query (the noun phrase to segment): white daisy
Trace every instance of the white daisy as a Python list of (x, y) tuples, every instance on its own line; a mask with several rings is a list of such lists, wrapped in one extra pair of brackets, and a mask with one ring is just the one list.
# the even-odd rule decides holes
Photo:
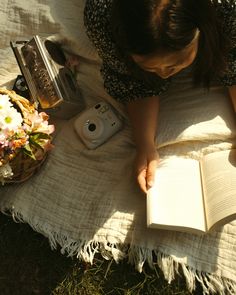
[(8, 95), (0, 95), (0, 110), (1, 114), (3, 112), (5, 112), (5, 110), (13, 106)]
[(4, 179), (11, 178), (13, 175), (13, 173), (10, 165), (8, 163), (2, 166), (0, 166), (0, 183), (4, 184)]
[(22, 115), (15, 109), (12, 107), (8, 108), (6, 108), (4, 112), (0, 112), (0, 130), (8, 129), (9, 130), (14, 130), (18, 129), (21, 125), (23, 121)]

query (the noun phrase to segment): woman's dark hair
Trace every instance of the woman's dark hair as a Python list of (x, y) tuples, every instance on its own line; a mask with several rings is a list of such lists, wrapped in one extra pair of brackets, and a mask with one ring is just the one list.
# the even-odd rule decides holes
[(148, 55), (157, 52), (171, 52), (181, 50), (191, 42), (195, 35), (197, 28), (200, 32), (199, 46), (194, 69), (194, 80), (196, 84), (203, 83), (205, 87), (209, 87), (211, 80), (219, 73), (224, 70), (226, 65), (225, 58), (228, 47), (228, 41), (222, 31), (222, 27), (216, 12), (216, 8), (217, 0), (178, 0), (114, 0), (112, 11), (111, 23), (113, 38), (120, 51), (129, 56), (133, 54), (144, 55)]

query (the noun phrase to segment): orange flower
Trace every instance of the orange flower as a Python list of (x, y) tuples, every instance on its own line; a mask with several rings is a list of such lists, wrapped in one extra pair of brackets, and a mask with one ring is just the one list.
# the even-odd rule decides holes
[(17, 139), (13, 141), (12, 147), (15, 149), (19, 148), (26, 144), (27, 140), (27, 138), (20, 138), (22, 139)]

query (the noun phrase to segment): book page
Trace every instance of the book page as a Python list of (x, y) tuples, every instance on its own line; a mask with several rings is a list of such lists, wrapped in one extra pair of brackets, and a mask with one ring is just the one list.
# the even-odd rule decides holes
[(221, 220), (223, 221), (219, 223), (223, 223), (229, 221), (236, 218), (236, 150), (229, 151), (225, 151), (215, 152), (204, 156), (201, 162), (201, 166), (205, 199), (205, 203), (207, 219), (207, 224), (208, 228), (212, 227), (216, 223)]
[(189, 159), (177, 157), (172, 157), (162, 161), (156, 171), (154, 186), (148, 191), (147, 198), (147, 225), (151, 228), (161, 228), (187, 231), (187, 229), (197, 229), (197, 231), (205, 231), (206, 227), (201, 183), (200, 168), (199, 162), (193, 159)]

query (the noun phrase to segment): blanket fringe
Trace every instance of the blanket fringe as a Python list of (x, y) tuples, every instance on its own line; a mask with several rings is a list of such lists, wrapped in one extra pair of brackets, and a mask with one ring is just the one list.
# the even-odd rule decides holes
[[(186, 285), (189, 291), (192, 292), (196, 289), (196, 281), (199, 282), (203, 290), (204, 295), (216, 294), (223, 295), (236, 295), (236, 282), (210, 274), (196, 270), (188, 266), (179, 259), (162, 253), (157, 250), (151, 250), (144, 247), (136, 246), (121, 245), (107, 242), (105, 238), (102, 241), (101, 238), (88, 240), (84, 237), (77, 241), (69, 239), (64, 235), (55, 233), (55, 231), (49, 226), (36, 223), (36, 224), (16, 212), (12, 212), (11, 215), (16, 223), (17, 222), (27, 223), (36, 231), (48, 238), (50, 246), (54, 251), (59, 245), (61, 248), (61, 253), (71, 257), (75, 256), (85, 262), (92, 264), (96, 254), (99, 253), (107, 260), (114, 259), (117, 263), (126, 257), (129, 263), (135, 266), (138, 272), (142, 272), (145, 263), (147, 263), (151, 269), (157, 264), (162, 271), (165, 279), (170, 283), (175, 279), (176, 275), (180, 275), (181, 271), (186, 281)], [(2, 211), (3, 214), (9, 215), (9, 211), (7, 212)], [(155, 254), (155, 262), (153, 258)]]

